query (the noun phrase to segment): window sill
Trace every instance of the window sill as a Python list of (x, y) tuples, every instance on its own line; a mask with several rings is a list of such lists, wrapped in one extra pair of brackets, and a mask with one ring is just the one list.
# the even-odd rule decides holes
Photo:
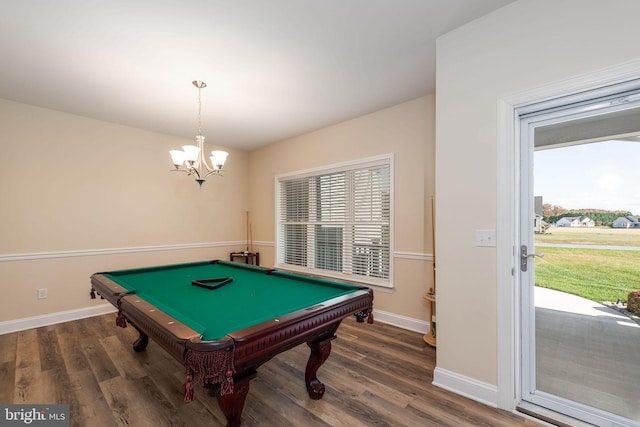
[(356, 286), (364, 286), (372, 288), (372, 289), (386, 293), (394, 293), (394, 288), (392, 284), (384, 285), (371, 282), (354, 280), (336, 276), (322, 274), (315, 271), (311, 271), (307, 269), (300, 269), (292, 268), (287, 265), (278, 265), (274, 266), (279, 270), (291, 273), (305, 275), (311, 277), (327, 280), (332, 280)]

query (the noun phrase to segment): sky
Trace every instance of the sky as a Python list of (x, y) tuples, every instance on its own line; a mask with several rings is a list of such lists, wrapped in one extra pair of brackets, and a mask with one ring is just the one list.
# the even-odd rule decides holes
[(536, 151), (534, 158), (534, 196), (543, 196), (543, 203), (561, 206), (568, 209), (585, 209), (590, 208), (610, 210), (627, 210), (636, 215), (640, 215), (640, 142), (624, 141), (606, 141), (567, 147)]

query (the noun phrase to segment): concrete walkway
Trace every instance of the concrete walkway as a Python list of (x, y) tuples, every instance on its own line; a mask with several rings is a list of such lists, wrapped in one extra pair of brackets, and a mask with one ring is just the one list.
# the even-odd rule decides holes
[(573, 244), (567, 244), (545, 243), (535, 243), (535, 247), (559, 247), (566, 248), (585, 249), (608, 250), (638, 251), (640, 251), (640, 247), (636, 246), (623, 246), (601, 245), (595, 245)]
[(537, 361), (536, 384), (537, 389), (619, 415), (640, 422), (640, 325), (630, 318), (612, 308), (572, 295), (543, 288), (535, 288), (536, 322), (536, 357)]

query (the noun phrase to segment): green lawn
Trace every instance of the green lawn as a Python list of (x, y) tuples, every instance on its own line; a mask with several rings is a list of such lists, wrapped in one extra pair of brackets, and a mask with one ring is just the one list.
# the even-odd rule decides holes
[[(591, 249), (579, 249), (537, 246), (535, 252), (543, 252), (545, 257), (535, 259), (535, 285), (577, 295), (598, 302), (614, 302), (620, 299), (626, 302), (629, 291), (640, 289), (640, 251), (603, 250)], [(535, 242), (539, 242), (538, 235)]]

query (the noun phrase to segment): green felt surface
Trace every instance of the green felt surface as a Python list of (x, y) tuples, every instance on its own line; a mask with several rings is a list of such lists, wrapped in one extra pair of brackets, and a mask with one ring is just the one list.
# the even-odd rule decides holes
[[(287, 273), (277, 272), (269, 276), (263, 269), (248, 267), (243, 265), (221, 261), (217, 264), (202, 262), (110, 272), (104, 275), (130, 291), (135, 290), (138, 296), (203, 335), (204, 340), (220, 339), (229, 333), (302, 309), (318, 304), (329, 299), (357, 291), (357, 287), (349, 285)], [(215, 290), (211, 290), (192, 285), (192, 280), (232, 277), (231, 282)]]

